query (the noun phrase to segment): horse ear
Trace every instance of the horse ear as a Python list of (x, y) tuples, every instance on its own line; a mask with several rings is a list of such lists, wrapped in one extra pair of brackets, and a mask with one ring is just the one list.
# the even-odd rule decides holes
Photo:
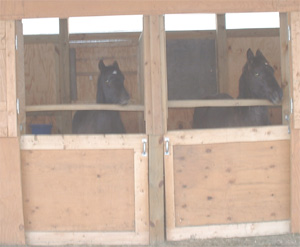
[(258, 49), (256, 52), (256, 56), (264, 57), (261, 51)]
[(113, 66), (117, 69), (119, 70), (119, 66), (117, 62), (118, 61), (114, 61)]
[(98, 66), (100, 70), (101, 71), (106, 68), (106, 67), (102, 59), (99, 61), (99, 62)]
[(249, 48), (247, 52), (247, 60), (252, 63), (254, 58), (254, 55), (251, 49)]

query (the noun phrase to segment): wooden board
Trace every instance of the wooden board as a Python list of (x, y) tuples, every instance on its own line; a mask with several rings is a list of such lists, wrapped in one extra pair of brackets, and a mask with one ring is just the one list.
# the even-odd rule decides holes
[(22, 151), (22, 172), (25, 227), (27, 231), (134, 231), (134, 173), (133, 150), (86, 150), (82, 151), (72, 150), (65, 151), (53, 150), (49, 151)]
[(300, 9), (298, 1), (290, 0), (276, 2), (268, 0), (254, 0), (250, 2), (235, 0), (221, 0), (216, 0), (206, 1), (208, 0), (195, 1), (191, 0), (187, 1), (177, 1), (172, 4), (166, 0), (157, 0), (153, 1), (147, 0), (140, 1), (138, 0), (114, 1), (113, 4), (109, 1), (105, 0), (91, 0), (85, 1), (85, 5), (83, 9), (81, 0), (76, 0), (70, 1), (66, 0), (57, 2), (53, 0), (51, 1), (34, 0), (12, 1), (0, 0), (0, 18), (15, 19), (41, 17), (57, 17), (64, 18), (72, 16), (86, 16), (109, 15), (140, 14), (144, 14), (148, 15), (153, 14), (178, 13), (195, 13), (199, 12), (205, 13), (250, 12), (277, 11), (281, 12), (296, 11)]
[[(169, 155), (165, 155), (166, 199), (167, 240), (176, 240), (192, 238), (253, 236), (285, 233), (289, 231), (290, 205), (290, 194), (289, 137), (286, 126), (281, 127), (247, 128), (197, 131), (181, 131), (169, 132), (166, 136), (169, 140)], [(278, 226), (267, 229), (264, 223), (276, 224), (274, 221), (278, 222)]]
[(21, 180), (20, 159), (20, 155), (19, 151), (20, 147), (18, 138), (0, 138), (0, 203), (0, 245), (25, 245), (24, 225), (23, 214), (22, 195)]
[(147, 140), (145, 135), (119, 135), (93, 136), (58, 135), (54, 136), (21, 136), (23, 189), (24, 199), (24, 209), (26, 230), (26, 239), (28, 244), (37, 245), (90, 244), (149, 244), (148, 193), (148, 160), (146, 147), (146, 156), (142, 156), (143, 148), (142, 138)]
[(173, 148), (174, 168), (175, 209), (176, 215), (175, 223), (176, 227), (195, 226), (217, 224), (225, 224), (253, 222), (285, 220), (289, 219), (290, 215), (289, 204), (290, 175), (289, 162), (289, 141), (282, 141), (278, 142), (241, 143), (175, 146)]

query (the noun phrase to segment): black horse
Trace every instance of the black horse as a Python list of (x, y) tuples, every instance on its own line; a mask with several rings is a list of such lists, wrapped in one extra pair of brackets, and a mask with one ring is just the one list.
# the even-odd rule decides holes
[[(283, 93), (274, 76), (274, 71), (260, 50), (257, 50), (255, 57), (251, 49), (248, 49), (247, 54), (247, 61), (243, 68), (243, 71), (239, 81), (239, 94), (238, 99), (266, 99), (270, 101), (274, 104), (277, 104), (281, 102)], [(269, 125), (268, 108), (267, 106), (252, 106), (248, 107), (212, 107), (196, 108), (194, 112), (193, 124), (193, 128), (215, 128), (230, 127), (253, 126)], [(206, 98), (208, 99), (232, 99), (232, 97), (226, 94), (220, 94)]]
[[(121, 119), (119, 111), (99, 110), (85, 110), (83, 111), (77, 111), (74, 116), (72, 124), (72, 132), (78, 134), (97, 134), (120, 133), (125, 133), (125, 129)], [(106, 66), (101, 59), (99, 63), (100, 74), (98, 79), (97, 90), (97, 95), (96, 102), (102, 104), (117, 104), (126, 105), (129, 100), (129, 95), (124, 86), (124, 76), (120, 70), (117, 62), (115, 61), (111, 66)]]

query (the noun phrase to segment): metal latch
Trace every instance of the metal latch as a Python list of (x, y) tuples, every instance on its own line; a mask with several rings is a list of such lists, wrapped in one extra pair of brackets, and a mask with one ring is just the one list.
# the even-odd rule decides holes
[(165, 155), (170, 155), (169, 148), (169, 138), (167, 137), (165, 137), (164, 141), (165, 139)]
[(143, 147), (142, 156), (146, 157), (147, 155), (147, 149), (146, 148), (147, 140), (145, 137), (143, 140), (142, 138)]

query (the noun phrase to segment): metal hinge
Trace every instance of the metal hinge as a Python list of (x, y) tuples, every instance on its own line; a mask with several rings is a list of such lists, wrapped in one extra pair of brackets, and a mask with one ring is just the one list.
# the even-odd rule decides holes
[(147, 139), (146, 138), (142, 139), (142, 141), (143, 147), (142, 156), (146, 157), (147, 155), (147, 150), (146, 145), (147, 147), (146, 143), (147, 145)]
[(17, 97), (16, 106), (17, 113), (19, 116), (20, 112), (20, 109), (19, 100)]
[(291, 30), (289, 25), (288, 27), (288, 41), (292, 40), (291, 39)]
[(169, 138), (167, 137), (165, 137), (164, 141), (165, 139), (165, 155), (170, 155), (169, 146)]

